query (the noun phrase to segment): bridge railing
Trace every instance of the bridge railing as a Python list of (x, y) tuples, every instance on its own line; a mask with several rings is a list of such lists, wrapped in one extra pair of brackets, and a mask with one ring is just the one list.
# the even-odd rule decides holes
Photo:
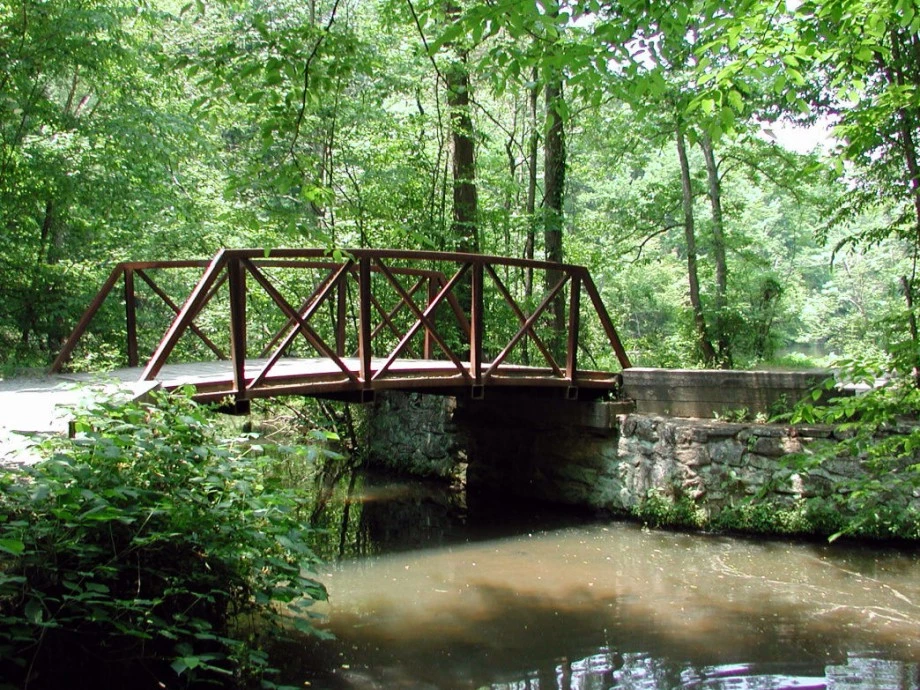
[[(580, 266), (462, 253), (385, 250), (352, 250), (331, 256), (319, 249), (225, 250), (209, 261), (124, 263), (114, 270), (66, 343), (52, 368), (61, 369), (90, 322), (121, 277), (124, 285), (127, 360), (130, 366), (139, 365), (136, 278), (140, 278), (175, 316), (147, 362), (141, 378), (156, 379), (186, 333), (195, 335), (215, 359), (231, 361), (232, 386), (213, 389), (213, 397), (231, 394), (241, 401), (300, 386), (297, 375), (284, 373), (284, 359), (312, 357), (332, 366), (323, 376), (328, 389), (365, 395), (374, 390), (399, 385), (408, 378), (443, 379), (445, 385), (470, 387), (475, 397), (487, 385), (555, 385), (567, 387), (574, 398), (580, 385), (590, 385), (593, 372), (580, 366), (579, 356), (587, 352), (583, 321), (590, 316), (620, 368), (630, 363), (588, 270)], [(174, 268), (205, 268), (181, 308), (149, 275), (151, 270)], [(536, 297), (527, 300), (521, 288), (525, 272), (535, 273)]]
[[(138, 319), (139, 312), (150, 311), (153, 301), (168, 317), (165, 323), (169, 323), (181, 310), (181, 303), (185, 298), (188, 282), (181, 280), (178, 288), (174, 285), (177, 274), (193, 273), (195, 280), (210, 263), (206, 260), (171, 260), (167, 261), (142, 261), (118, 263), (112, 270), (58, 353), (50, 368), (53, 373), (62, 371), (108, 299), (114, 294), (119, 294), (124, 306), (124, 357), (129, 367), (137, 367), (140, 363), (139, 333), (149, 326), (150, 318)], [(218, 358), (227, 358), (224, 353), (201, 328), (195, 325), (193, 331), (204, 345), (208, 346)], [(182, 289), (183, 282), (186, 290), (177, 298), (177, 292)], [(163, 318), (156, 320), (163, 324)], [(148, 294), (142, 296), (142, 290)]]

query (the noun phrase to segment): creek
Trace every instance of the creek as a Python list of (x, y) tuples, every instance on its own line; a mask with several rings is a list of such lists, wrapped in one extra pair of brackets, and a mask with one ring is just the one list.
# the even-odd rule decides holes
[(470, 504), (462, 493), (429, 484), (367, 476), (348, 482), (350, 501), (340, 492), (326, 497), (325, 532), (316, 547), (328, 560), (318, 573), (330, 594), (322, 627), (336, 635), (333, 641), (305, 640), (282, 651), (284, 681), (298, 687), (525, 690), (703, 688), (713, 690), (763, 690), (785, 688), (920, 689), (920, 555), (914, 550), (862, 543), (793, 542), (649, 530), (635, 524), (557, 512), (534, 505)]

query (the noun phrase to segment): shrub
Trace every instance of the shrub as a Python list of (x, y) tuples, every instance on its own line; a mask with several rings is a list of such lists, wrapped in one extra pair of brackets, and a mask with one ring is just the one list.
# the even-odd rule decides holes
[(644, 498), (633, 510), (633, 515), (647, 525), (653, 527), (668, 527), (697, 529), (704, 528), (708, 522), (708, 518), (704, 510), (696, 504), (692, 498), (681, 493), (678, 487), (672, 487), (672, 493), (667, 495), (663, 490), (656, 488), (649, 490)]
[(325, 588), (308, 574), (315, 560), (304, 539), (299, 498), (273, 484), (263, 469), (264, 457), (251, 458), (242, 444), (218, 440), (209, 423), (210, 413), (181, 395), (158, 395), (151, 404), (103, 405), (77, 423), (77, 437), (55, 442), (45, 461), (19, 472), (0, 475), (0, 682), (22, 687), (188, 687), (204, 682), (241, 686), (265, 678), (270, 669), (259, 645), (260, 635), (283, 633), (287, 625), (310, 631), (308, 605), (325, 598)]
[(912, 371), (913, 353), (909, 351), (906, 356), (892, 356), (882, 361), (847, 360), (839, 362), (838, 378), (865, 388), (857, 395), (833, 397), (825, 404), (813, 403), (827, 392), (835, 390), (836, 382), (832, 379), (813, 392), (812, 400), (800, 402), (789, 417), (792, 423), (820, 423), (834, 425), (840, 441), (814, 447), (812, 456), (789, 459), (801, 463), (795, 470), (807, 472), (837, 458), (855, 458), (861, 463), (862, 474), (839, 484), (834, 498), (836, 508), (845, 518), (832, 539), (845, 534), (868, 537), (920, 539), (920, 420), (920, 388), (916, 374)]

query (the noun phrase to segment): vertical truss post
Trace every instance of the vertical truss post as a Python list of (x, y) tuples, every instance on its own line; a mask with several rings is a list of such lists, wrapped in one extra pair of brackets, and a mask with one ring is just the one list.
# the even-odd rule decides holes
[(136, 298), (134, 276), (134, 269), (129, 267), (125, 267), (124, 274), (124, 289), (128, 366), (133, 368), (139, 365), (137, 335), (136, 308)]
[(246, 358), (246, 287), (245, 270), (241, 259), (236, 256), (231, 256), (228, 262), (230, 317), (230, 339), (231, 359), (233, 371), (233, 385), (235, 400), (235, 410), (239, 412), (245, 412), (248, 405), (245, 374)]
[(570, 288), (570, 295), (566, 371), (566, 377), (573, 387), (575, 384), (575, 377), (577, 369), (578, 341), (580, 322), (580, 298), (581, 276), (575, 273), (572, 277)]
[(347, 297), (347, 282), (348, 274), (346, 273), (339, 280), (337, 284), (336, 326), (336, 354), (340, 357), (344, 357), (346, 353), (346, 331), (347, 305), (346, 301)]
[(482, 352), (483, 330), (483, 272), (484, 268), (482, 262), (478, 261), (472, 265), (472, 278), (470, 328), (470, 374), (473, 380), (474, 396), (478, 388), (482, 386)]
[(369, 256), (362, 256), (359, 261), (359, 321), (358, 336), (360, 367), (359, 378), (361, 382), (363, 391), (370, 391), (372, 376), (371, 365), (372, 354), (371, 341), (371, 260)]
[[(431, 275), (428, 279), (428, 293), (426, 307), (430, 306), (437, 296), (439, 289), (439, 282), (436, 275)], [(434, 340), (429, 330), (426, 327), (424, 335), (423, 356), (424, 360), (431, 360), (433, 357), (433, 350)], [(433, 312), (432, 319), (435, 320), (435, 315)]]

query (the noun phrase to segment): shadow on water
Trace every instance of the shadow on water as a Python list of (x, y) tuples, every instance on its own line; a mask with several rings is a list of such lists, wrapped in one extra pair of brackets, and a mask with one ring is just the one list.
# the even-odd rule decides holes
[(884, 548), (795, 544), (649, 531), (630, 524), (607, 523), (532, 505), (469, 505), (462, 491), (428, 483), (406, 483), (378, 475), (363, 475), (341, 486), (343, 501), (330, 500), (327, 539), (343, 555), (319, 575), (331, 592), (325, 627), (337, 637), (328, 643), (306, 638), (284, 649), (284, 678), (293, 685), (317, 688), (491, 688), (498, 689), (703, 688), (733, 690), (788, 688), (920, 688), (920, 558)]
[(595, 518), (592, 513), (544, 504), (535, 504), (514, 498), (498, 501), (493, 498), (470, 500), (464, 488), (437, 480), (408, 480), (385, 473), (343, 467), (333, 471), (322, 472), (316, 479), (316, 507), (311, 516), (311, 524), (316, 532), (312, 543), (316, 551), (324, 560), (333, 561), (510, 536), (548, 529), (592, 523)]

